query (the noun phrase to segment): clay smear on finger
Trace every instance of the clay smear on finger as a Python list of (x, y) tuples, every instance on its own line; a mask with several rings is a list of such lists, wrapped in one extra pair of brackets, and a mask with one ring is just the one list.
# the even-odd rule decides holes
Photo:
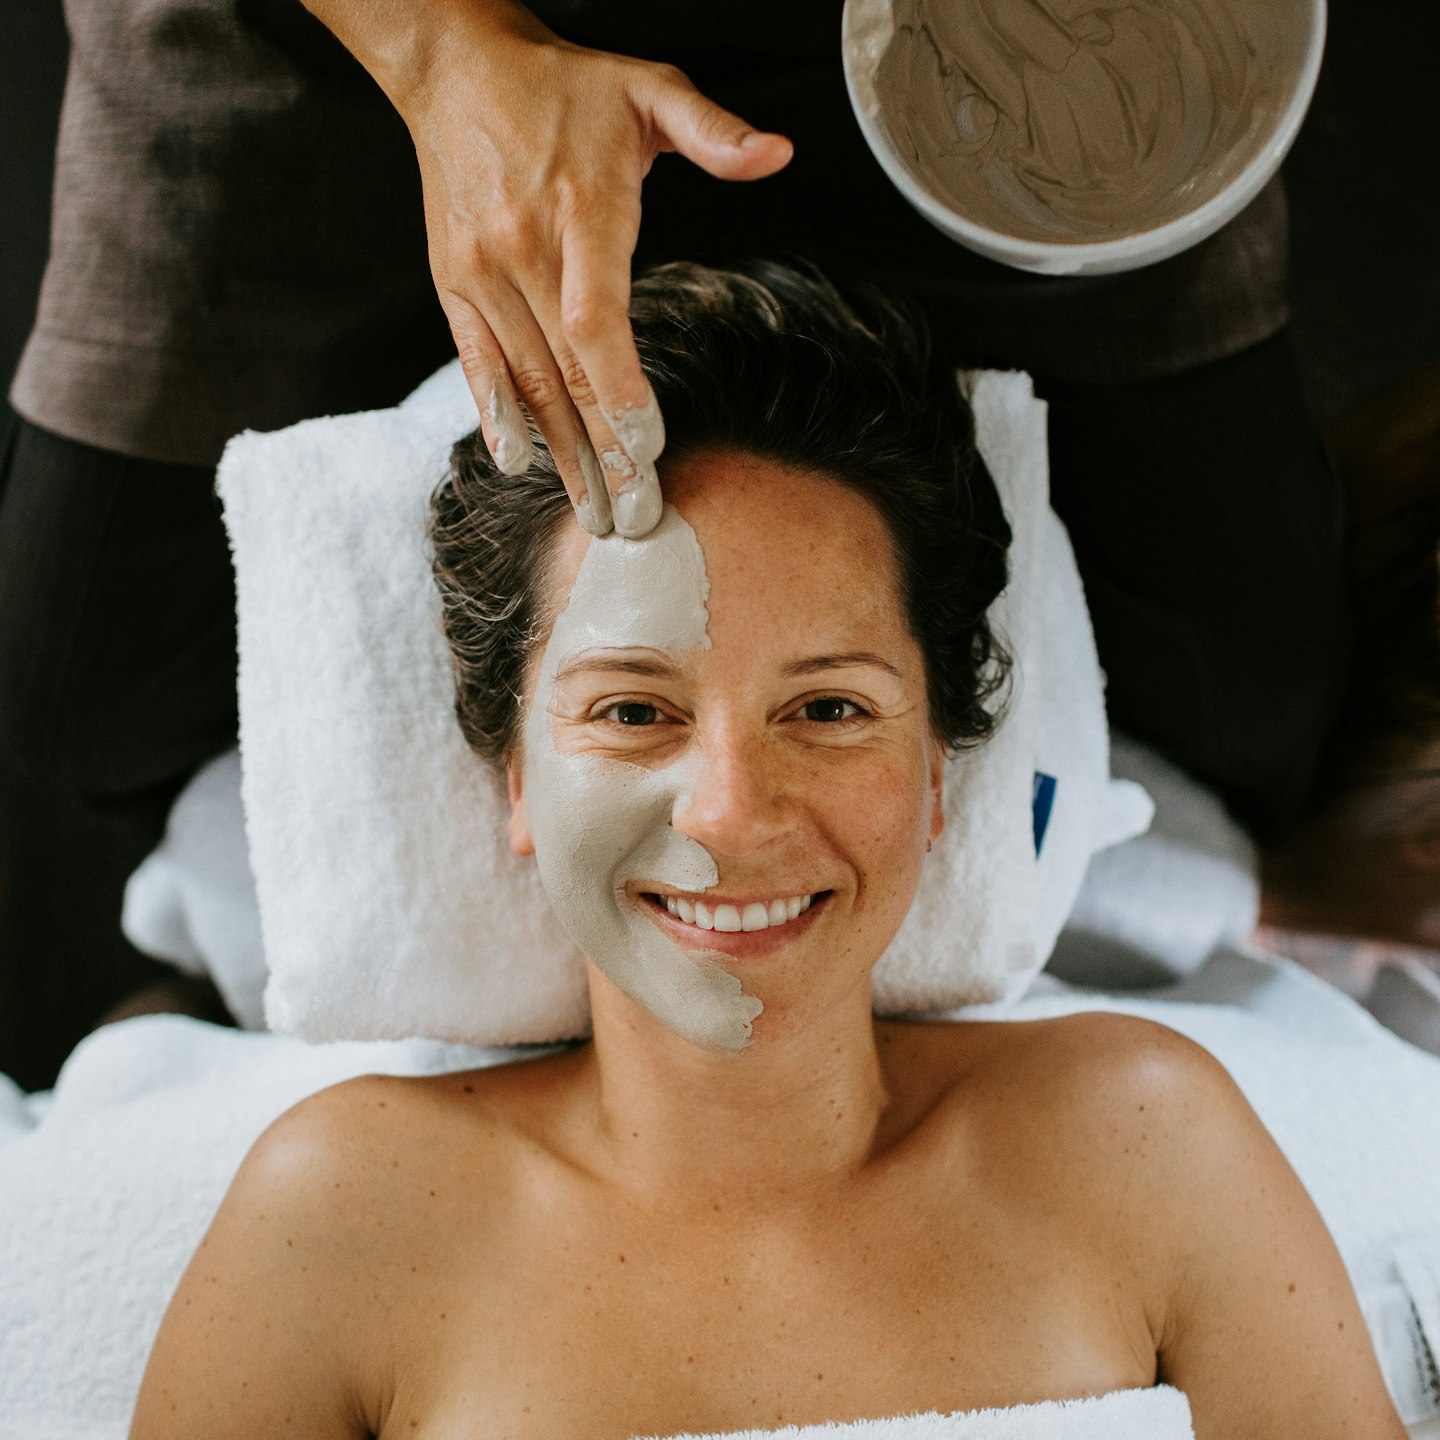
[(652, 391), (642, 404), (612, 412), (607, 410), (605, 416), (622, 450), (639, 466), (653, 465), (663, 451), (665, 443), (664, 423), (655, 397)]
[(605, 450), (601, 458), (607, 471), (619, 480), (611, 490), (611, 503), (615, 530), (626, 539), (638, 539), (649, 535), (659, 522), (663, 509), (663, 501), (657, 472), (653, 463), (636, 461), (618, 446)]
[(576, 506), (577, 519), (583, 529), (593, 536), (608, 535), (614, 527), (610, 497), (599, 461), (587, 436), (582, 433), (577, 440), (577, 462), (586, 483), (586, 495)]
[(503, 474), (516, 475), (524, 474), (533, 459), (533, 445), (528, 426), (513, 393), (508, 377), (504, 372), (497, 372), (492, 379), (487, 402), (486, 413), (493, 439), (493, 457), (496, 465)]

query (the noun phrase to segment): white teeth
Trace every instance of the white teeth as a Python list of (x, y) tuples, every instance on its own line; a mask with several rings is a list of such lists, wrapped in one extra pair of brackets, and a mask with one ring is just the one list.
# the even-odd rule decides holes
[(770, 923), (768, 908), (764, 903), (754, 902), (746, 905), (740, 915), (741, 927), (744, 931), (755, 931), (768, 928)]
[(728, 933), (758, 931), (782, 925), (795, 919), (812, 905), (812, 896), (804, 895), (763, 902), (749, 902), (741, 906), (724, 903), (713, 905), (679, 896), (660, 896), (668, 913), (685, 923), (695, 925), (702, 929)]
[(742, 928), (742, 921), (740, 912), (734, 905), (720, 904), (715, 907), (714, 916), (714, 926), (716, 931), (731, 932), (740, 932)]

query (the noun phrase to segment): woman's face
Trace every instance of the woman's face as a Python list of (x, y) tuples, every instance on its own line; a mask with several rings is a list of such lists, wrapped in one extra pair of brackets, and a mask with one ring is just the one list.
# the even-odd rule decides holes
[(647, 540), (593, 539), (571, 526), (557, 543), (550, 579), (555, 627), (528, 680), (522, 754), (511, 766), (512, 847), (536, 858), (557, 915), (592, 961), (629, 996), (695, 1043), (729, 1051), (792, 1032), (863, 985), (912, 903), (928, 843), (940, 834), (943, 750), (929, 729), (922, 655), (905, 622), (885, 526), (868, 502), (838, 484), (745, 454), (695, 456), (666, 469), (664, 492), (675, 512)]

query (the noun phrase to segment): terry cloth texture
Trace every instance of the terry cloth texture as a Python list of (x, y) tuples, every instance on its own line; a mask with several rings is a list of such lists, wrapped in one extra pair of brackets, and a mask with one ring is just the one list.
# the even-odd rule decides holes
[[(270, 978), (266, 1008), (272, 1026), (316, 1040), (425, 1036), (465, 1043), (541, 1043), (588, 1031), (584, 960), (549, 910), (532, 861), (515, 858), (507, 847), (503, 778), (466, 748), (453, 715), (453, 684), (425, 542), (429, 494), (445, 472), (450, 444), (474, 425), (473, 402), (454, 363), (396, 410), (308, 422), (278, 434), (239, 436), (227, 450), (218, 478), (238, 570), (243, 798)], [(1044, 411), (1025, 376), (981, 374), (972, 386), (978, 438), (1014, 530), (1010, 583), (991, 614), (1015, 661), (1009, 712), (991, 741), (948, 762), (945, 785), (946, 833), (934, 848), (909, 917), (875, 971), (875, 1008), (888, 1014), (1018, 996), (1044, 964), (1078, 891), (1091, 853), (1142, 831), (1152, 808), (1139, 786), (1110, 779), (1102, 684), (1080, 583), (1063, 529), (1047, 505)], [(1054, 780), (1044, 839), (1036, 856), (1036, 775)]]
[[(10, 397), (19, 414), (58, 435), (138, 458), (209, 464), (242, 428), (274, 429), (306, 417), (392, 404), (453, 351), (428, 271), (417, 164), (406, 128), (375, 84), (321, 24), (290, 0), (65, 0), (71, 52), (56, 163), (52, 243), (37, 318)], [(842, 271), (915, 289), (952, 364), (1026, 369), (1055, 378), (1107, 383), (1171, 374), (1256, 344), (1285, 324), (1286, 206), (1276, 185), (1220, 234), (1176, 259), (1129, 275), (1077, 281), (1027, 276), (972, 255), (932, 228), (902, 199), (870, 155), (850, 110), (840, 62), (840, 0), (734, 0), (722, 8), (675, 0), (532, 0), (532, 8), (567, 40), (682, 65), (705, 93), (758, 125), (792, 135), (796, 159), (777, 177), (740, 186), (717, 180), (676, 156), (662, 156), (646, 180), (637, 262), (765, 251), (799, 251)]]
[[(903, 1417), (725, 1433), (724, 1440), (1192, 1440), (1191, 1410), (1183, 1392), (1161, 1384), (1153, 1388), (1120, 1390), (1096, 1397), (954, 1413), (925, 1412)], [(674, 1440), (721, 1440), (685, 1434)]]
[[(916, 1416), (895, 1416), (889, 1420), (836, 1421), (828, 1426), (786, 1426), (779, 1430), (727, 1430), (723, 1440), (1191, 1440), (1195, 1432), (1189, 1421), (1189, 1402), (1183, 1393), (1167, 1385), (1157, 1385), (1149, 1390), (1116, 1390), (1084, 1400), (1045, 1400), (1037, 1405), (1008, 1405), (1000, 1410), (967, 1410), (945, 1415), (933, 1410)], [(707, 1437), (684, 1434), (674, 1440), (721, 1440), (718, 1436)]]

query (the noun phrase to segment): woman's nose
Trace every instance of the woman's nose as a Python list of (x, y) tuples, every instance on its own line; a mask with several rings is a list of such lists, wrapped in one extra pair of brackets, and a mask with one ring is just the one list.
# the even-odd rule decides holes
[(715, 853), (736, 856), (752, 854), (787, 829), (790, 824), (782, 776), (776, 774), (774, 760), (759, 737), (721, 733), (699, 738), (700, 760), (690, 790), (678, 798), (672, 820), (673, 828)]

